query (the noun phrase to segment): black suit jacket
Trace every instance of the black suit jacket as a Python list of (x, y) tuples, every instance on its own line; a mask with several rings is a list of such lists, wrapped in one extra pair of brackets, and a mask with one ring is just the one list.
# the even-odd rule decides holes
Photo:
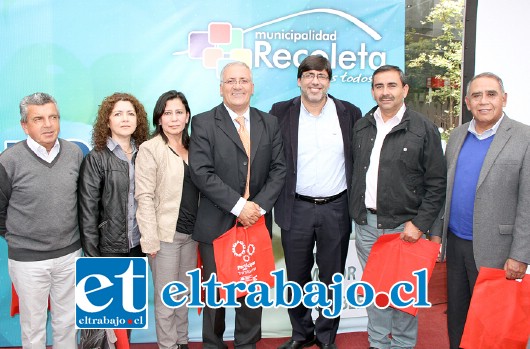
[[(287, 165), (287, 174), (284, 187), (276, 203), (274, 211), (276, 223), (284, 230), (289, 230), (291, 225), (292, 207), (294, 202), (295, 196), (297, 173), (298, 135), (298, 131), (301, 102), (301, 97), (299, 96), (290, 100), (276, 103), (272, 107), (270, 113), (278, 118), (284, 144), (285, 157)], [(362, 117), (360, 109), (351, 103), (337, 99), (330, 95), (328, 95), (335, 103), (341, 129), (344, 146), (346, 179), (349, 192), (351, 188), (352, 168), (352, 155), (351, 142), (354, 123)]]
[[(221, 104), (211, 110), (192, 117), (192, 128), (189, 152), (189, 162), (192, 180), (200, 191), (201, 195), (193, 236), (196, 241), (210, 243), (233, 226), (236, 218), (230, 211), (244, 194), (246, 181), (248, 158), (234, 124), (224, 105)], [(250, 107), (251, 166), (250, 171), (250, 200), (256, 203), (267, 212), (265, 219), (270, 232), (272, 232), (272, 209), (284, 184), (286, 167), (284, 157), (282, 140), (277, 119), (271, 115)]]

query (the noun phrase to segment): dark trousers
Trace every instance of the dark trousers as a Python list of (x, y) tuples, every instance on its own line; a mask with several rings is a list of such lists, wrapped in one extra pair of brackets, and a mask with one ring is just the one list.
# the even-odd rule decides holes
[[(237, 299), (241, 303), (241, 307), (235, 309), (234, 347), (238, 349), (252, 349), (256, 348), (255, 343), (261, 339), (261, 321), (262, 309), (261, 307), (254, 309), (248, 307), (245, 302), (245, 296)], [(203, 327), (202, 331), (203, 341), (203, 348), (208, 349), (224, 349), (228, 347), (223, 341), (223, 336), (225, 329), (225, 308), (220, 308), (214, 309), (206, 306), (203, 311)], [(214, 257), (213, 244), (199, 243), (199, 250), (203, 265), (203, 279), (208, 280), (211, 274), (216, 273), (216, 266)]]
[[(343, 275), (352, 225), (348, 212), (347, 194), (338, 199), (327, 204), (319, 205), (297, 199), (294, 203), (290, 230), (282, 230), (281, 235), (285, 258), (288, 280), (298, 283), (302, 287), (312, 280), (311, 271), (316, 258), (319, 280), (326, 284), (332, 284), (332, 275), (339, 272)], [(311, 310), (301, 304), (295, 308), (288, 309), (292, 330), (292, 340), (301, 341), (312, 338), (315, 333), (320, 342), (326, 344), (334, 343), (339, 324), (340, 318), (329, 319), (324, 317), (320, 314), (314, 324), (311, 315)], [(313, 251), (316, 242), (316, 255)]]
[(459, 348), (466, 320), (472, 294), (478, 274), (473, 251), (473, 241), (466, 240), (462, 239), (448, 231), (447, 253), (446, 251), (447, 267), (448, 305), (447, 316), (449, 340), (451, 349), (455, 349)]

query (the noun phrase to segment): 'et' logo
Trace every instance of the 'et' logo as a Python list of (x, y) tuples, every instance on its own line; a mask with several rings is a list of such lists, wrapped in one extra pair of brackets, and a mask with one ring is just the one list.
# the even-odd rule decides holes
[(147, 258), (105, 258), (81, 257), (76, 259), (76, 283), (75, 290), (76, 312), (76, 327), (82, 329), (107, 328), (123, 328), (132, 329), (147, 328), (147, 299), (148, 295), (147, 282)]

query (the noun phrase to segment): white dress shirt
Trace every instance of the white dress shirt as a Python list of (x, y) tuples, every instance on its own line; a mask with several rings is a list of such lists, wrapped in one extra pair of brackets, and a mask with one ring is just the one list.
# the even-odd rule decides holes
[(329, 96), (319, 115), (312, 115), (301, 102), (299, 121), (298, 138), (297, 170), (296, 193), (307, 196), (316, 197), (329, 197), (340, 193), (347, 189), (345, 168), (344, 145), (342, 134), (335, 104)]
[(32, 151), (40, 158), (45, 161), (49, 163), (53, 162), (60, 150), (60, 144), (58, 140), (57, 138), (55, 142), (55, 143), (49, 153), (46, 149), (46, 148), (38, 143), (29, 136), (27, 138), (27, 144)]
[(476, 131), (476, 126), (475, 128), (476, 122), (474, 118), (473, 118), (470, 123), (468, 127), (468, 131), (473, 134), (475, 135), (478, 140), (483, 140), (495, 135), (496, 131), (498, 130), (499, 126), (503, 119), (505, 114), (503, 112), (503, 114), (499, 120), (489, 129), (480, 134)]
[(377, 191), (380, 155), (384, 140), (391, 130), (401, 122), (406, 108), (404, 103), (395, 116), (384, 123), (379, 107), (374, 113), (377, 130), (376, 136), (370, 158), (370, 163), (367, 171), (366, 178), (365, 207), (368, 208), (377, 209)]

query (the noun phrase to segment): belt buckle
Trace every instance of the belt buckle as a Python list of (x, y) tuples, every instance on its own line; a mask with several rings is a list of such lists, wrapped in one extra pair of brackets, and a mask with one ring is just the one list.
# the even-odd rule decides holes
[(319, 205), (327, 203), (328, 198), (314, 198), (313, 200), (315, 204)]

